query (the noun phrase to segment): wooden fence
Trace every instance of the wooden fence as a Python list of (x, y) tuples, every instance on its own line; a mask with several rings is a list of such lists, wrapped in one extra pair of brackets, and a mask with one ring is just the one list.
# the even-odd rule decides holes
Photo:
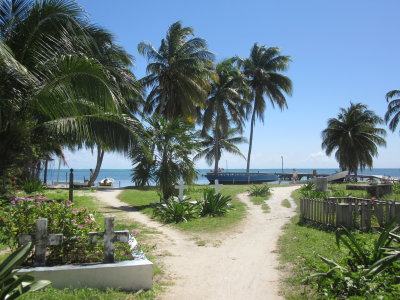
[(400, 203), (396, 202), (375, 200), (351, 197), (345, 197), (335, 198), (331, 197), (324, 200), (321, 200), (305, 198), (300, 198), (300, 216), (301, 220), (307, 220), (326, 225), (326, 226), (339, 227), (344, 226), (350, 229), (356, 228), (362, 230), (368, 231), (373, 226), (382, 226), (394, 220), (400, 225)]

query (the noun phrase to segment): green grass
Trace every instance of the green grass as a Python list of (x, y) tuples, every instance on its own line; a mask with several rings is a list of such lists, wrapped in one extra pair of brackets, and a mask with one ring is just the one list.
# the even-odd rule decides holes
[(269, 213), (271, 210), (270, 206), (266, 203), (262, 203), (261, 206), (262, 209), (264, 213)]
[(129, 293), (113, 289), (109, 289), (104, 291), (99, 291), (101, 290), (87, 288), (83, 289), (67, 289), (61, 290), (50, 288), (40, 292), (29, 293), (21, 297), (20, 299), (28, 299), (47, 300), (52, 299), (75, 300), (112, 300), (116, 299), (125, 300), (146, 300), (155, 299), (157, 295), (164, 287), (159, 283), (154, 283), (152, 289), (148, 291), (142, 291)]
[(291, 208), (291, 204), (289, 200), (287, 199), (283, 199), (285, 200), (282, 200), (281, 204), (282, 206), (287, 208)]
[[(290, 223), (284, 226), (284, 233), (280, 238), (278, 242), (278, 251), (280, 254), (281, 268), (284, 269), (287, 276), (284, 281), (284, 286), (282, 289), (283, 294), (286, 299), (320, 299), (322, 295), (318, 295), (314, 285), (304, 285), (302, 282), (306, 277), (316, 272), (320, 262), (318, 255), (338, 261), (344, 257), (347, 253), (344, 247), (338, 249), (335, 242), (335, 235), (333, 231), (326, 231), (319, 229), (315, 226), (299, 225), (299, 217), (298, 215), (292, 219)], [(293, 192), (292, 197), (297, 203), (301, 193), (297, 190)], [(372, 238), (374, 234), (364, 234), (363, 239), (368, 240)]]
[[(249, 188), (249, 185), (226, 185), (221, 188), (221, 194), (226, 195), (230, 195), (232, 199), (231, 203), (232, 207), (225, 216), (217, 217), (206, 217), (194, 219), (189, 221), (171, 225), (184, 231), (199, 232), (214, 232), (229, 229), (243, 219), (246, 213), (246, 205), (243, 203), (238, 201), (236, 197), (237, 194), (246, 192)], [(137, 209), (151, 217), (153, 216), (152, 209), (150, 205), (151, 202), (159, 202), (159, 196), (154, 188), (147, 188), (145, 189), (130, 189), (122, 192), (119, 197), (120, 200), (133, 206)], [(203, 191), (206, 186), (191, 186), (186, 195), (186, 196), (192, 200), (200, 200), (202, 196)]]

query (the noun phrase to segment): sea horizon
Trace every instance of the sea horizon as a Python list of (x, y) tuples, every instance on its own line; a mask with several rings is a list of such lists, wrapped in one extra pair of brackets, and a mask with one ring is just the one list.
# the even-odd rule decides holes
[[(98, 177), (96, 180), (96, 186), (100, 180), (104, 178), (113, 178), (115, 181), (114, 186), (121, 187), (132, 186), (134, 185), (131, 180), (131, 175), (132, 169), (101, 169)], [(359, 174), (372, 175), (381, 175), (393, 177), (400, 177), (400, 167), (398, 168), (376, 168), (359, 171)], [(59, 174), (57, 169), (48, 169), (47, 183), (52, 184), (57, 181), (62, 182), (68, 181), (70, 169), (60, 169)], [(296, 172), (312, 173), (314, 169), (320, 174), (332, 174), (340, 171), (340, 168), (296, 168)], [(293, 168), (273, 168), (257, 169), (250, 169), (250, 172), (277, 173), (288, 173), (293, 173)], [(74, 182), (83, 182), (84, 180), (89, 178), (90, 169), (74, 169)], [(210, 168), (196, 169), (198, 172), (198, 177), (194, 184), (208, 185), (209, 183), (204, 175), (213, 169)], [(220, 169), (224, 171), (237, 172), (244, 172), (245, 169)], [(43, 179), (43, 174), (41, 176)]]

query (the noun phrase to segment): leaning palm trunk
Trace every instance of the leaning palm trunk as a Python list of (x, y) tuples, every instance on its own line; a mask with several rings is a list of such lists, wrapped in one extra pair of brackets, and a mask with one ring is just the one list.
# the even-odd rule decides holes
[(93, 186), (95, 181), (97, 178), (99, 174), (104, 156), (104, 150), (102, 150), (100, 146), (98, 146), (97, 151), (97, 158), (96, 167), (88, 183), (88, 186)]
[(251, 120), (250, 138), (249, 141), (249, 148), (248, 152), (247, 163), (246, 172), (249, 173), (250, 167), (250, 162), (252, 147), (253, 135), (253, 131), (254, 127), (255, 119), (256, 110), (254, 109), (253, 108), (253, 112)]
[(219, 154), (219, 140), (218, 129), (216, 126), (215, 135), (215, 145), (214, 154), (215, 162), (214, 173), (216, 173), (218, 172), (219, 164), (219, 160), (220, 158), (218, 154)]

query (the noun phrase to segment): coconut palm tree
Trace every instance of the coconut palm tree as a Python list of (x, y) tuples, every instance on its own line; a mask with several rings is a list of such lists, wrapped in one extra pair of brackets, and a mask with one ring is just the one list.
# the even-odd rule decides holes
[(215, 126), (212, 131), (212, 135), (205, 133), (202, 134), (203, 139), (201, 143), (201, 149), (195, 157), (196, 160), (204, 156), (209, 166), (214, 162), (214, 171), (217, 172), (218, 170), (218, 164), (221, 158), (222, 151), (226, 151), (233, 154), (240, 156), (246, 159), (246, 157), (244, 156), (236, 145), (242, 143), (247, 143), (247, 139), (239, 134), (241, 134), (241, 130), (238, 128), (229, 128), (226, 132), (221, 130), (217, 135), (216, 131)]
[[(58, 150), (60, 145), (72, 146), (93, 145), (106, 145), (122, 151), (127, 151), (133, 134), (132, 129), (141, 125), (128, 116), (129, 106), (125, 97), (126, 93), (116, 81), (122, 78), (117, 76), (117, 66), (104, 63), (105, 56), (95, 55), (93, 44), (94, 38), (89, 32), (89, 26), (82, 10), (76, 2), (71, 0), (16, 1), (6, 0), (0, 3), (0, 73), (5, 75), (0, 78), (1, 93), (0, 91), (0, 137), (2, 141), (0, 148), (0, 167), (3, 174), (12, 165), (23, 161), (27, 152), (40, 152), (40, 141), (45, 141), (50, 137), (55, 140), (54, 145)], [(114, 57), (111, 61), (124, 63)], [(125, 71), (126, 78), (130, 75)]]
[[(213, 147), (215, 152), (214, 157), (219, 157), (220, 150), (218, 141), (220, 140), (219, 133), (226, 137), (230, 128), (230, 123), (234, 124), (238, 130), (241, 130), (246, 116), (246, 111), (249, 107), (249, 102), (250, 92), (247, 86), (245, 78), (238, 68), (234, 65), (235, 59), (231, 58), (223, 61), (216, 66), (216, 73), (217, 77), (212, 81), (212, 88), (207, 101), (202, 119), (203, 123), (203, 132), (205, 135), (208, 130), (212, 129), (214, 135), (215, 147)], [(216, 160), (214, 172), (218, 172), (218, 160)]]
[(194, 34), (194, 30), (189, 27), (182, 27), (180, 21), (172, 24), (169, 28), (165, 39), (162, 39), (160, 47), (157, 51), (149, 42), (141, 42), (138, 46), (138, 51), (148, 59), (149, 63), (147, 67), (147, 76), (142, 79), (143, 86), (150, 89), (146, 101), (145, 112), (148, 113), (156, 112), (169, 120), (181, 117), (188, 118), (193, 121), (199, 106), (204, 105), (210, 86), (210, 76), (212, 76), (212, 71), (214, 55), (207, 49), (207, 45), (204, 39), (196, 37), (190, 38)]
[(239, 64), (245, 76), (248, 78), (249, 86), (252, 92), (252, 98), (253, 102), (251, 111), (249, 151), (248, 152), (246, 172), (249, 172), (253, 138), (253, 133), (256, 117), (263, 122), (266, 106), (264, 96), (267, 96), (273, 108), (276, 104), (281, 110), (288, 105), (284, 94), (291, 95), (292, 91), (292, 83), (290, 79), (278, 72), (287, 70), (291, 57), (280, 55), (280, 49), (276, 47), (259, 46), (256, 42), (250, 52), (250, 57), (246, 59), (239, 59)]
[[(385, 120), (386, 124), (390, 124), (389, 125), (390, 130), (394, 132), (396, 129), (400, 120), (400, 90), (391, 90), (393, 91), (389, 91), (386, 95), (386, 99), (388, 103), (388, 107), (387, 111), (385, 115)], [(398, 98), (394, 99), (392, 99), (396, 97)]]
[(154, 114), (152, 117), (145, 120), (148, 124), (146, 131), (147, 140), (140, 149), (135, 149), (131, 156), (134, 167), (132, 174), (132, 181), (143, 185), (152, 179), (158, 183), (164, 200), (168, 199), (175, 193), (174, 184), (182, 177), (185, 182), (192, 183), (197, 176), (197, 174), (192, 157), (199, 149), (198, 135), (193, 129), (193, 125), (182, 119), (167, 120)]
[(325, 149), (326, 154), (331, 155), (335, 150), (335, 157), (338, 162), (341, 169), (346, 170), (350, 173), (357, 173), (358, 169), (362, 170), (366, 167), (372, 168), (373, 164), (373, 157), (378, 156), (378, 146), (387, 146), (384, 137), (386, 134), (386, 130), (376, 127), (384, 121), (372, 111), (368, 109), (366, 105), (359, 103), (355, 104), (351, 103), (349, 109), (341, 108), (337, 118), (332, 118), (328, 120), (328, 125), (326, 129), (322, 131), (322, 149)]

